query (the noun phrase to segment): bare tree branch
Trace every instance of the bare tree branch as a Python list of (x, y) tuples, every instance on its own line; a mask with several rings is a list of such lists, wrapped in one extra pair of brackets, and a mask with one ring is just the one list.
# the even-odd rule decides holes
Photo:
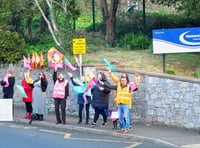
[[(63, 1), (59, 3), (59, 2), (52, 0), (46, 0), (46, 3), (49, 9), (50, 13), (50, 18), (48, 19), (41, 7), (38, 1), (39, 0), (34, 0), (44, 19), (48, 26), (50, 32), (56, 44), (62, 49), (64, 49), (63, 45), (64, 41), (63, 43), (59, 35), (60, 34), (62, 33), (59, 31), (55, 20), (56, 20), (55, 17), (53, 4), (55, 4), (59, 6), (60, 6), (63, 11), (63, 12), (67, 14), (67, 7), (70, 3), (73, 0), (61, 0)], [(54, 34), (57, 33), (59, 34)]]
[(40, 6), (39, 2), (37, 1), (39, 0), (34, 0), (43, 17), (48, 26), (50, 32), (56, 44), (63, 49), (62, 44), (57, 38), (55, 35), (52, 27), (50, 21), (49, 21), (44, 13), (44, 12)]

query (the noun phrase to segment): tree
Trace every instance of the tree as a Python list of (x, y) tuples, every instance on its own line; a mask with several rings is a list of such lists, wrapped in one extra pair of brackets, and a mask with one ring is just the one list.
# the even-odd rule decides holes
[(188, 18), (198, 19), (200, 16), (200, 8), (199, 10), (200, 5), (200, 1), (198, 0), (151, 0), (151, 2), (159, 4), (163, 4), (169, 6), (175, 6), (175, 7), (178, 11), (183, 12), (184, 15)]
[[(37, 33), (38, 31), (37, 27), (40, 25), (38, 20), (35, 18), (39, 18), (41, 14), (39, 12), (37, 8), (36, 6), (35, 8), (34, 1), (32, 0), (17, 0), (13, 1), (9, 0), (2, 0), (2, 2), (0, 4), (0, 14), (1, 14), (0, 18), (0, 22), (4, 22), (3, 23), (0, 27), (1, 27), (3, 31), (8, 31), (17, 32), (20, 36), (22, 38), (28, 43), (31, 43), (37, 40), (39, 33)], [(34, 22), (34, 26), (33, 28), (33, 24)], [(38, 25), (36, 28), (36, 24)]]
[[(43, 18), (48, 26), (48, 28), (57, 46), (61, 48), (61, 49), (65, 49), (67, 45), (67, 44), (71, 43), (72, 38), (69, 36), (72, 35), (72, 24), (71, 26), (72, 18), (72, 13), (75, 12), (79, 13), (78, 12), (76, 9), (71, 9), (70, 5), (75, 5), (75, 1), (73, 0), (55, 0), (57, 1), (50, 0), (46, 0), (46, 4), (48, 7), (49, 13), (49, 17), (45, 14), (43, 9), (42, 9), (41, 5), (38, 0), (34, 0), (36, 5), (40, 11), (41, 15), (42, 13)], [(65, 25), (61, 27), (60, 28), (58, 24), (59, 24), (59, 20), (57, 20), (59, 16), (62, 16), (63, 22), (64, 23), (60, 23)], [(63, 37), (68, 34), (67, 38)], [(63, 42), (66, 41), (68, 42)], [(75, 13), (74, 15), (76, 15)]]
[(108, 10), (108, 5), (107, 0), (102, 0), (102, 4), (104, 16), (106, 24), (106, 41), (109, 43), (113, 46), (114, 46), (114, 42), (115, 36), (114, 26), (116, 19), (116, 15), (119, 2), (119, 0), (112, 0), (110, 6), (110, 13)]
[(20, 38), (18, 33), (16, 32), (4, 31), (0, 30), (0, 61), (4, 63), (14, 63), (21, 59), (22, 57), (23, 51), (25, 44), (24, 40)]

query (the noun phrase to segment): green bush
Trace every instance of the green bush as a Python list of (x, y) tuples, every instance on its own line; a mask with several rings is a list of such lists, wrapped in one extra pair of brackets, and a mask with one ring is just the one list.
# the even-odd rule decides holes
[(4, 32), (5, 31), (0, 30), (0, 61), (4, 63), (15, 63), (23, 58), (22, 57), (22, 56), (25, 44), (24, 40), (20, 38), (17, 32), (12, 32), (8, 31)]
[(197, 67), (196, 71), (191, 75), (197, 78), (200, 78), (200, 69), (198, 68)]
[(54, 47), (59, 50), (59, 48), (56, 44), (51, 36), (46, 36), (48, 37), (44, 37), (38, 42), (36, 43), (38, 44), (26, 44), (25, 51), (26, 54), (31, 53), (31, 55), (33, 51), (37, 52), (38, 53), (41, 51), (43, 51), (43, 53), (47, 53), (48, 50), (52, 47)]
[(175, 76), (176, 72), (174, 68), (168, 68), (167, 70), (166, 68), (166, 73), (170, 74), (174, 74)]
[(131, 50), (142, 49), (147, 49), (151, 43), (151, 39), (149, 37), (142, 35), (144, 34), (139, 34), (135, 35), (135, 34), (130, 33), (128, 34), (127, 34), (118, 41), (117, 46), (127, 49)]
[(90, 59), (85, 59), (87, 60), (83, 60), (83, 64), (94, 63), (97, 61)]
[[(76, 28), (79, 29), (87, 29), (88, 27), (88, 31), (91, 30), (89, 31), (93, 31), (93, 20), (92, 15), (88, 15), (88, 13), (82, 13), (78, 19), (76, 21)], [(98, 24), (96, 25), (101, 24), (102, 20), (102, 13), (100, 12), (96, 12), (95, 15), (95, 23)]]

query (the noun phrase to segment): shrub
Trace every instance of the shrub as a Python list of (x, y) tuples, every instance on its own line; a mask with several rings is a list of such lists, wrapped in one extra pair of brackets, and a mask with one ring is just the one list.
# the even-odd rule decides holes
[(15, 63), (21, 59), (22, 59), (23, 50), (25, 45), (25, 44), (24, 40), (20, 38), (17, 32), (12, 32), (8, 31), (4, 32), (5, 31), (0, 30), (0, 61), (6, 63)]
[(199, 78), (200, 76), (200, 69), (198, 68), (197, 67), (196, 71), (191, 75), (197, 78)]
[(166, 73), (170, 74), (174, 74), (175, 76), (176, 72), (174, 68), (168, 68), (167, 70), (166, 68)]
[(34, 51), (40, 53), (38, 52), (43, 51), (43, 53), (46, 53), (51, 47), (55, 47), (56, 49), (60, 49), (59, 48), (56, 44), (51, 36), (47, 36), (47, 37), (40, 38), (42, 39), (38, 42), (36, 43), (38, 44), (27, 44), (25, 48), (25, 52), (26, 54), (31, 53), (33, 52), (31, 51)]
[(139, 34), (135, 35), (131, 33), (128, 34), (121, 38), (117, 44), (119, 46), (123, 48), (131, 50), (140, 49), (147, 49), (151, 43), (151, 39), (149, 37), (142, 35), (144, 34)]

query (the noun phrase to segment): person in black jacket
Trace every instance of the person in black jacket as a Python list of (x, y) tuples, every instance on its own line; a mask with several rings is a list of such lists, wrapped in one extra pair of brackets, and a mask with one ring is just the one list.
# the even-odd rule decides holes
[(64, 75), (61, 73), (60, 72), (57, 78), (57, 68), (56, 66), (54, 72), (53, 76), (54, 86), (53, 95), (55, 108), (56, 118), (57, 121), (56, 124), (60, 124), (61, 122), (59, 109), (61, 104), (62, 120), (62, 124), (66, 124), (66, 100), (69, 95), (69, 85), (68, 80), (66, 80), (64, 79)]
[[(102, 114), (103, 118), (103, 122), (101, 126), (103, 126), (103, 127), (107, 125), (107, 118), (109, 115), (108, 110), (109, 98), (109, 94), (111, 90), (110, 88), (106, 87), (103, 85), (102, 85), (98, 82), (98, 85), (94, 86), (91, 91), (93, 99), (92, 100), (92, 105), (94, 109), (95, 112), (93, 122), (91, 125), (91, 127), (95, 127), (96, 125), (96, 123), (99, 117), (99, 114)], [(103, 83), (109, 84), (109, 82), (108, 82), (106, 77), (104, 73), (100, 72), (97, 75), (97, 81), (99, 81), (99, 80), (105, 82)]]
[(16, 76), (14, 76), (12, 71), (7, 71), (6, 75), (4, 76), (4, 80), (1, 81), (1, 85), (3, 86), (3, 95), (4, 93), (3, 98), (13, 98), (14, 92), (15, 77)]
[[(88, 124), (89, 120), (89, 110), (91, 102), (91, 98), (90, 96), (86, 96), (87, 100), (87, 102), (85, 102), (83, 97), (84, 93), (79, 93), (77, 96), (77, 104), (79, 104), (79, 122), (78, 120), (77, 124), (81, 124), (82, 122), (82, 117), (84, 105), (85, 104), (86, 117), (86, 121), (85, 124)], [(67, 74), (70, 76), (72, 84), (74, 85), (72, 86), (79, 86), (82, 84), (77, 83), (79, 82), (74, 81), (74, 78), (72, 74), (70, 73)], [(80, 78), (83, 83), (85, 83), (85, 80), (83, 76)]]

